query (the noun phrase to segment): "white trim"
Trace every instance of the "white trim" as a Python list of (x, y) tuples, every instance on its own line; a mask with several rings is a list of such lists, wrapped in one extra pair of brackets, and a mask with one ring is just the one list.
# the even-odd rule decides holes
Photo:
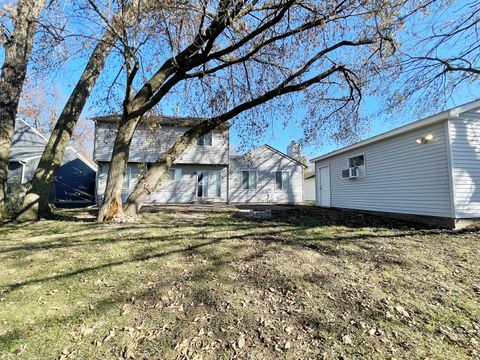
[(41, 155), (36, 155), (28, 158), (24, 158), (19, 160), (13, 160), (16, 161), (24, 163), (31, 161), (33, 159), (41, 157)]
[(446, 144), (447, 158), (449, 169), (449, 176), (448, 174), (449, 182), (449, 187), (451, 207), (451, 214), (452, 218), (456, 218), (456, 194), (455, 187), (454, 166), (454, 162), (452, 141), (451, 134), (451, 125), (450, 120), (446, 120), (444, 128), (446, 139)]
[(370, 138), (331, 152), (311, 159), (310, 162), (317, 162), (348, 151), (376, 142), (398, 135), (434, 124), (448, 119), (452, 117), (457, 117), (460, 113), (480, 107), (480, 99), (449, 109), (439, 113), (408, 124)]
[[(331, 187), (331, 182), (332, 184), (331, 177), (330, 164), (326, 164), (328, 165), (322, 166), (317, 168), (315, 180), (316, 191), (318, 192), (318, 197), (317, 195), (316, 202), (317, 206), (324, 207), (331, 207), (332, 200), (331, 198), (332, 194)], [(329, 191), (329, 200), (328, 205), (322, 205), (322, 201), (321, 190), (319, 187), (322, 185), (321, 180), (321, 169), (325, 168), (329, 169), (328, 170)], [(317, 179), (318, 177), (318, 182), (316, 181)]]
[(26, 125), (35, 133), (41, 137), (41, 138), (47, 142), (48, 142), (48, 139), (40, 132), (31, 125), (26, 122), (26, 121), (21, 118), (17, 117), (16, 120), (19, 121), (23, 122)]
[[(40, 132), (21, 118), (17, 117), (16, 120), (21, 122), (30, 128), (33, 132), (39, 136), (46, 142), (45, 146), (47, 145), (48, 141), (48, 139)], [(80, 159), (88, 166), (93, 170), (97, 172), (97, 168), (96, 168), (84, 157), (75, 149), (71, 146), (67, 146), (65, 150), (69, 149), (73, 150)], [(41, 155), (39, 156), (31, 157), (33, 158), (40, 157)], [(32, 158), (29, 158), (25, 160), (29, 160)]]

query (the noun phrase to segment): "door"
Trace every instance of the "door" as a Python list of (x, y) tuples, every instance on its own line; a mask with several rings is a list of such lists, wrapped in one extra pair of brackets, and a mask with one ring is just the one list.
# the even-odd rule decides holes
[(318, 195), (319, 193), (318, 205), (328, 207), (330, 207), (330, 177), (329, 166), (325, 167), (318, 168), (317, 180), (318, 178)]
[(221, 195), (221, 176), (220, 171), (197, 171), (197, 198), (219, 198)]

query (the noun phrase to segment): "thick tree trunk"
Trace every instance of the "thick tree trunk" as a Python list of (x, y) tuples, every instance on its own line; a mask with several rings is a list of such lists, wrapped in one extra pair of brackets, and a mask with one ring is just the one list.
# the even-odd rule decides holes
[(16, 17), (14, 21), (14, 28), (12, 36), (6, 40), (4, 51), (5, 55), (4, 63), (1, 70), (0, 81), (0, 218), (5, 212), (5, 205), (7, 186), (8, 166), (10, 151), (18, 105), (22, 89), (26, 74), (28, 61), (32, 51), (34, 35), (37, 25), (38, 18), (45, 4), (45, 0), (32, 1), (30, 0), (19, 0), (17, 3)]
[(24, 199), (22, 210), (17, 217), (17, 221), (27, 221), (38, 220), (40, 217), (49, 215), (50, 211), (49, 200), (50, 193), (55, 174), (62, 161), (64, 154), (81, 113), (101, 72), (105, 65), (106, 60), (115, 42), (115, 35), (107, 31), (95, 48), (90, 58), (82, 75), (67, 102), (51, 134), (43, 153), (33, 178), (31, 187)]
[(140, 120), (140, 117), (133, 118), (129, 118), (124, 114), (118, 128), (108, 174), (103, 203), (99, 211), (97, 218), (98, 221), (109, 221), (116, 217), (123, 215), (122, 202), (122, 193), (125, 174), (127, 167), (130, 146), (136, 126)]
[(212, 130), (219, 125), (227, 120), (228, 118), (219, 117), (214, 120), (205, 121), (194, 127), (189, 130), (178, 139), (173, 146), (154, 163), (149, 168), (142, 178), (138, 182), (135, 188), (129, 196), (125, 205), (124, 213), (128, 215), (138, 214), (149, 194), (153, 192), (160, 180), (173, 164), (176, 159), (182, 154), (189, 145), (193, 144), (196, 139)]

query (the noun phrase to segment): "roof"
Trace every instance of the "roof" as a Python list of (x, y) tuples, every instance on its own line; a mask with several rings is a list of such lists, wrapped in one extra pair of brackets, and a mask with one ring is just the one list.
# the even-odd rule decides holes
[[(142, 122), (149, 122), (151, 121), (157, 124), (165, 126), (187, 127), (191, 127), (199, 124), (208, 119), (205, 118), (182, 117), (162, 115), (163, 116), (146, 116), (142, 117)], [(96, 122), (108, 122), (115, 123), (121, 120), (121, 114), (110, 114), (112, 115), (99, 116), (93, 117), (92, 120)], [(221, 128), (229, 128), (231, 124), (225, 123), (219, 126)]]
[(270, 146), (270, 145), (265, 144), (252, 150), (242, 155), (238, 155), (230, 156), (230, 159), (233, 159), (242, 157), (255, 151), (257, 151), (263, 148), (265, 148), (271, 151), (276, 153), (281, 156), (287, 159), (300, 165), (305, 168), (307, 167), (307, 166), (299, 161), (280, 151)]
[[(19, 128), (15, 127), (14, 141), (11, 147), (9, 161), (27, 162), (42, 156), (43, 152), (48, 140), (42, 133), (29, 124), (24, 120), (20, 118), (16, 118), (16, 121), (20, 123), (29, 133), (27, 137), (26, 131), (19, 134)], [(69, 145), (65, 150), (64, 158), (66, 156), (72, 158), (71, 154), (78, 158), (86, 164), (93, 170), (96, 171), (97, 169), (89, 160), (84, 157), (76, 150)]]
[(392, 130), (353, 144), (311, 159), (310, 162), (315, 162), (327, 159), (333, 156), (338, 155), (357, 148), (383, 140), (397, 136), (404, 133), (424, 127), (456, 117), (463, 112), (472, 110), (480, 107), (480, 99), (455, 107), (427, 117)]
[(313, 173), (307, 173), (304, 177), (305, 181), (307, 179), (313, 178), (315, 177), (315, 173), (311, 172)]

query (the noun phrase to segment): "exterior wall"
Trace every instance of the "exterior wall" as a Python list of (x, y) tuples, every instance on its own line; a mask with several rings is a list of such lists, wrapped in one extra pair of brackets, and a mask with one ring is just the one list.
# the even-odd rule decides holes
[[(168, 150), (174, 143), (188, 128), (171, 126), (166, 126), (150, 131), (146, 124), (139, 124), (135, 132), (133, 137), (129, 155), (129, 162), (135, 162), (142, 163), (155, 162), (161, 154)], [(212, 146), (198, 146), (194, 144), (187, 148), (183, 154), (177, 159), (176, 164), (228, 164), (229, 138), (229, 133), (228, 129), (218, 129), (213, 131), (212, 142)], [(98, 162), (109, 162), (111, 159), (118, 123), (96, 121), (94, 160)]]
[[(229, 202), (236, 203), (301, 203), (303, 200), (303, 167), (297, 163), (263, 146), (241, 157), (230, 159), (230, 165), (229, 188)], [(257, 170), (257, 188), (250, 190), (242, 189), (242, 170)], [(275, 171), (287, 171), (289, 174), (289, 190), (279, 190), (275, 189)]]
[[(450, 187), (447, 138), (444, 122), (429, 126), (398, 135), (394, 137), (360, 147), (315, 163), (316, 177), (320, 167), (330, 166), (331, 206), (333, 207), (395, 213), (412, 214), (443, 217), (452, 217), (452, 206), (450, 194)], [(348, 167), (348, 157), (365, 154), (365, 177), (353, 179), (342, 179), (341, 170)], [(417, 144), (416, 140), (427, 135), (432, 133), (433, 139), (425, 144)]]
[(304, 200), (309, 201), (315, 201), (316, 199), (315, 179), (315, 177), (310, 177), (312, 178), (305, 179), (304, 182)]
[(457, 118), (449, 120), (448, 126), (450, 133), (450, 142), (452, 162), (452, 174), (454, 185), (455, 207), (455, 218), (480, 218), (480, 114), (472, 111), (463, 113)]
[[(226, 202), (227, 196), (227, 168), (224, 166), (202, 165), (178, 165), (174, 167), (182, 170), (182, 178), (178, 181), (166, 179), (159, 185), (158, 190), (149, 195), (145, 203), (150, 204), (177, 203), (193, 203), (203, 201), (213, 201)], [(200, 170), (207, 171), (221, 171), (221, 198), (198, 199), (196, 195), (197, 183), (197, 179), (196, 172)], [(122, 193), (122, 200), (126, 201), (129, 195), (136, 185), (138, 177), (140, 176), (144, 168), (143, 164), (131, 163), (128, 165), (132, 172), (132, 179), (129, 189), (124, 189)], [(109, 164), (101, 164), (99, 170), (97, 178), (97, 202), (100, 202), (105, 190)]]

